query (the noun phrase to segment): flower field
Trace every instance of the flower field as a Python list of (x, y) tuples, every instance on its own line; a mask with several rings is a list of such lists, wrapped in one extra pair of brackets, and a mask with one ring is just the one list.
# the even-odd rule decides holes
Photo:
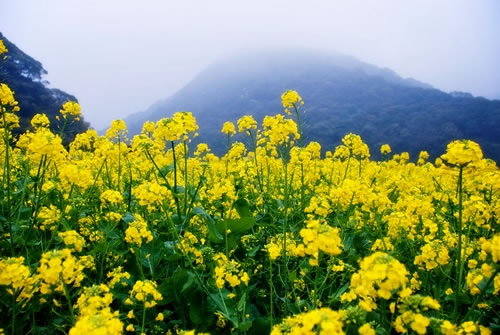
[[(500, 213), (500, 174), (495, 162), (485, 159), (478, 144), (465, 140), (451, 142), (442, 156), (432, 163), (425, 151), (413, 163), (407, 153), (392, 154), (389, 144), (380, 148), (385, 158), (381, 161), (371, 161), (369, 148), (357, 134), (347, 134), (340, 145), (322, 156), (320, 143), (303, 143), (300, 118), (303, 101), (296, 91), (286, 91), (282, 97), (284, 113), (266, 117), (260, 125), (249, 115), (235, 123), (225, 122), (221, 136), (227, 137), (228, 151), (218, 158), (206, 144), (190, 145), (199, 128), (190, 112), (177, 112), (170, 118), (144, 124), (142, 133), (128, 140), (125, 122), (114, 121), (104, 137), (91, 130), (79, 135), (65, 147), (60, 136), (49, 131), (49, 119), (41, 113), (32, 118), (32, 129), (17, 137), (12, 134), (17, 125), (17, 101), (8, 86), (0, 83), (1, 125), (0, 158), (1, 203), (0, 212), (0, 334), (203, 334), (387, 334), (391, 333), (442, 334), (491, 334), (499, 331), (500, 239), (498, 220)], [(70, 101), (62, 106), (60, 118), (65, 124), (80, 116), (80, 105)], [(247, 145), (233, 140), (237, 131), (247, 135)]]

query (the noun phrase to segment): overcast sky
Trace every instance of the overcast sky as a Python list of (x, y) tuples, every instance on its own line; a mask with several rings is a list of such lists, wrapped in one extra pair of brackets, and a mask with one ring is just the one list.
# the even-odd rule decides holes
[(211, 62), (241, 49), (275, 47), (303, 47), (337, 51), (379, 66), (391, 68), (403, 77), (412, 77), (445, 91), (459, 90), (491, 98), (500, 98), (500, 1), (432, 0), (405, 1), (399, 0), (330, 1), (310, 0), (245, 0), (162, 0), (0, 0), (0, 31), (21, 49), (42, 63), (48, 72), (47, 80), (56, 87), (75, 95), (81, 103), (85, 117), (97, 129), (105, 127), (114, 119), (145, 109), (158, 100), (168, 97), (185, 84), (198, 72)]

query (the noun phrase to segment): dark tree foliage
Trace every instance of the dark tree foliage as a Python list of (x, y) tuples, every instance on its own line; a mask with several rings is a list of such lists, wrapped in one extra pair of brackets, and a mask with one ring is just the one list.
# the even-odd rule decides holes
[(310, 140), (318, 141), (324, 150), (334, 150), (344, 135), (350, 132), (359, 134), (370, 147), (373, 158), (379, 158), (379, 146), (388, 142), (395, 153), (407, 151), (415, 161), (420, 150), (427, 150), (433, 159), (445, 152), (447, 143), (455, 139), (472, 139), (480, 144), (486, 156), (500, 162), (500, 101), (493, 101), (464, 94), (448, 94), (412, 79), (403, 79), (390, 70), (376, 67), (345, 56), (299, 51), (283, 52), (247, 55), (215, 64), (201, 73), (190, 83), (171, 97), (152, 106), (148, 111), (132, 115), (127, 121), (131, 134), (140, 132), (142, 123), (148, 119), (154, 121), (180, 110), (191, 111), (197, 118), (200, 129), (199, 141), (206, 141), (216, 153), (222, 153), (225, 149), (225, 140), (220, 131), (223, 121), (235, 121), (243, 115), (251, 114), (260, 122), (265, 115), (273, 115), (282, 112), (280, 96), (287, 89), (297, 90), (304, 100), (304, 133), (306, 142)]
[[(62, 125), (62, 121), (57, 121), (56, 118), (62, 105), (67, 101), (78, 101), (75, 97), (61, 90), (46, 87), (47, 82), (43, 81), (43, 76), (47, 74), (41, 63), (28, 55), (11, 42), (0, 32), (0, 36), (8, 50), (7, 56), (6, 60), (0, 60), (0, 82), (5, 83), (14, 91), (15, 98), (19, 102), (20, 110), (19, 114), (20, 118), (20, 128), (15, 131), (18, 133), (22, 133), (31, 127), (30, 122), (32, 117), (38, 113), (45, 113), (51, 122), (51, 129), (58, 134)], [(64, 142), (67, 143), (73, 139), (76, 134), (87, 130), (90, 125), (83, 120), (73, 122), (67, 125), (64, 131)]]

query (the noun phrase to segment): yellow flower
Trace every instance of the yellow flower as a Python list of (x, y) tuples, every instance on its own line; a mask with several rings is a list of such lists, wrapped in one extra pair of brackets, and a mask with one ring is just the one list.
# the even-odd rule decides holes
[(5, 45), (3, 41), (3, 40), (0, 39), (0, 55), (8, 52), (8, 50)]
[(413, 330), (419, 334), (425, 334), (428, 326), (429, 326), (430, 322), (429, 318), (426, 317), (421, 314), (414, 314), (413, 318), (414, 318), (410, 325), (410, 326)]
[(43, 253), (37, 270), (40, 280), (40, 292), (43, 294), (48, 294), (54, 291), (59, 292), (64, 292), (64, 285), (72, 285), (79, 288), (81, 282), (84, 278), (83, 270), (94, 266), (92, 256), (83, 256), (79, 258), (72, 255), (71, 249), (63, 249), (61, 250), (55, 250)]
[(243, 283), (247, 286), (250, 279), (248, 273), (240, 269), (241, 265), (234, 260), (229, 260), (223, 253), (217, 253), (213, 258), (216, 262), (216, 266), (214, 270), (215, 274), (215, 283), (218, 288), (223, 288), (226, 281), (231, 287), (235, 287)]
[(123, 324), (118, 317), (113, 314), (108, 308), (97, 313), (92, 315), (81, 316), (73, 327), (69, 330), (69, 335), (87, 335), (91, 334), (114, 335), (118, 335), (123, 333)]
[(32, 118), (31, 123), (32, 127), (35, 129), (40, 127), (44, 127), (46, 128), (50, 126), (50, 122), (46, 114), (37, 114)]
[(272, 148), (270, 146), (284, 145), (289, 143), (291, 144), (300, 137), (296, 123), (290, 119), (285, 119), (283, 115), (278, 114), (273, 117), (265, 116), (262, 125), (264, 129), (262, 135), (267, 138), (268, 144), (267, 150)]
[(222, 127), (221, 132), (229, 136), (235, 135), (236, 134), (235, 125), (231, 122), (225, 122)]
[(480, 147), (476, 142), (469, 140), (456, 140), (447, 144), (447, 149), (445, 154), (440, 157), (450, 164), (458, 166), (464, 166), (470, 163), (476, 162), (480, 161), (483, 157), (482, 151)]
[(130, 292), (130, 296), (140, 302), (143, 302), (145, 308), (150, 308), (156, 306), (157, 302), (162, 300), (163, 298), (161, 294), (157, 289), (157, 285), (156, 282), (149, 280), (137, 280)]
[(344, 320), (346, 316), (344, 311), (335, 311), (328, 308), (320, 308), (307, 312), (288, 317), (282, 323), (274, 325), (271, 332), (271, 335), (289, 334), (317, 334), (313, 329), (318, 329), (320, 334), (344, 334), (343, 325), (344, 327)]
[(282, 105), (284, 109), (285, 107), (285, 112), (290, 115), (289, 109), (298, 107), (299, 105), (303, 105), (304, 103), (298, 92), (297, 92), (293, 90), (287, 90), (281, 95)]
[(391, 151), (392, 151), (390, 146), (388, 145), (390, 144), (383, 144), (380, 148), (380, 153), (384, 155), (391, 153)]
[(238, 130), (239, 132), (243, 132), (247, 131), (247, 132), (252, 129), (257, 129), (257, 123), (253, 117), (249, 115), (246, 115), (242, 117), (237, 121), (238, 126)]
[(76, 251), (81, 252), (85, 244), (85, 240), (79, 233), (74, 230), (68, 230), (70, 231), (60, 232), (59, 231), (58, 236), (63, 239), (64, 244), (67, 246), (73, 246), (73, 247)]
[(15, 300), (19, 301), (23, 299), (30, 299), (37, 290), (34, 285), (35, 281), (35, 278), (31, 277), (30, 269), (24, 265), (24, 257), (11, 257), (0, 260), (0, 286), (7, 286), (13, 289), (7, 289), (7, 291), (11, 296), (21, 292)]
[(134, 244), (140, 247), (143, 242), (148, 243), (153, 240), (153, 236), (151, 232), (148, 228), (147, 224), (141, 216), (135, 214), (135, 220), (129, 223), (129, 227), (125, 231), (125, 240), (127, 243)]
[(106, 137), (110, 139), (118, 139), (122, 140), (123, 138), (127, 133), (127, 128), (126, 124), (123, 120), (119, 119), (117, 120), (113, 120), (111, 124), (111, 126), (106, 132)]
[(156, 141), (187, 141), (189, 138), (189, 134), (194, 132), (199, 129), (195, 118), (191, 112), (175, 112), (172, 118), (164, 118), (159, 120), (156, 124), (156, 128), (153, 133), (153, 137), (154, 137)]
[(358, 329), (359, 334), (362, 335), (374, 335), (376, 334), (374, 329), (372, 328), (370, 324), (366, 323)]
[(63, 117), (64, 118), (66, 119), (71, 116), (72, 117), (76, 120), (79, 120), (81, 116), (81, 108), (79, 104), (77, 102), (73, 101), (69, 101), (65, 103), (64, 103), (61, 110), (59, 111)]
[(106, 204), (112, 205), (116, 205), (120, 204), (123, 200), (123, 197), (119, 191), (109, 190), (105, 190), (100, 196), (101, 204), (105, 205)]
[(406, 287), (408, 281), (407, 277), (408, 273), (404, 265), (391, 256), (381, 252), (377, 252), (365, 258), (360, 262), (360, 270), (352, 275), (349, 292), (345, 293), (341, 296), (341, 301), (351, 301), (358, 297), (362, 300), (358, 303), (364, 310), (371, 311), (376, 308), (375, 299), (382, 298), (386, 300), (390, 299), (394, 293), (399, 291), (399, 296), (404, 297), (411, 293), (410, 289)]

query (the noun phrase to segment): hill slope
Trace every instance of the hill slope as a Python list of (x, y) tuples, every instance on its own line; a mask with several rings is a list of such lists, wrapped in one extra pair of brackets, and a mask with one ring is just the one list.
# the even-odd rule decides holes
[[(6, 61), (0, 61), (0, 82), (5, 83), (15, 92), (15, 98), (19, 102), (20, 110), (19, 114), (20, 118), (20, 128), (16, 131), (23, 132), (30, 127), (30, 122), (32, 117), (38, 113), (45, 113), (51, 121), (51, 129), (57, 133), (59, 124), (55, 118), (64, 103), (68, 101), (78, 101), (74, 96), (58, 89), (50, 88), (46, 86), (47, 82), (43, 81), (42, 77), (47, 74), (41, 63), (25, 53), (0, 33), (0, 38), (4, 43), (8, 50)], [(65, 129), (65, 142), (70, 141), (77, 133), (87, 130), (89, 125), (83, 120), (69, 124)]]
[(219, 132), (224, 121), (234, 121), (246, 114), (251, 114), (260, 122), (264, 115), (272, 115), (282, 112), (280, 94), (288, 89), (296, 89), (305, 101), (304, 129), (305, 141), (320, 141), (324, 150), (332, 150), (346, 133), (353, 132), (359, 134), (369, 145), (376, 158), (380, 144), (389, 143), (395, 152), (408, 151), (414, 157), (422, 150), (428, 150), (433, 158), (444, 152), (447, 143), (453, 139), (468, 138), (480, 143), (487, 157), (500, 161), (500, 139), (497, 132), (500, 127), (500, 101), (492, 101), (463, 94), (448, 94), (412, 79), (403, 79), (390, 70), (376, 67), (346, 56), (297, 50), (284, 52), (254, 53), (228, 59), (212, 65), (198, 75), (186, 86), (168, 99), (156, 103), (145, 112), (133, 114), (126, 121), (132, 134), (140, 132), (143, 121), (155, 120), (172, 115), (175, 111), (184, 110), (193, 112), (200, 126), (200, 141), (205, 141), (218, 153), (224, 150), (224, 138)]

